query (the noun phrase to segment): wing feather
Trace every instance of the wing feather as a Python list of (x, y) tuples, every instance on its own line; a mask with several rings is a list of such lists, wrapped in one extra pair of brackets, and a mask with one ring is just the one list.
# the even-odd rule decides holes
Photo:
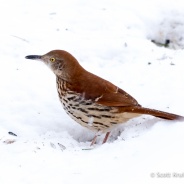
[[(90, 99), (94, 101), (95, 103), (107, 106), (140, 106), (136, 100), (133, 97), (123, 90), (119, 88), (110, 82), (99, 77), (89, 72), (88, 71), (86, 76), (86, 72), (84, 72), (83, 75), (77, 76), (77, 80), (71, 82), (74, 83), (75, 81), (75, 86), (74, 84), (70, 85), (70, 88), (72, 88), (72, 91), (75, 91), (82, 94), (84, 98), (88, 100)], [(79, 80), (80, 82), (80, 83), (78, 82)]]

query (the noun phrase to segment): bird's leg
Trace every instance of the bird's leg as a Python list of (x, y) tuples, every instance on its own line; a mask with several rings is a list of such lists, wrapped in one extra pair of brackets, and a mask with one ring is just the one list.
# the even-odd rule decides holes
[(97, 136), (99, 135), (95, 135), (94, 139), (93, 137), (91, 144), (89, 145), (92, 146), (96, 143)]
[(107, 132), (103, 141), (103, 144), (106, 143), (107, 140), (110, 134), (110, 132)]

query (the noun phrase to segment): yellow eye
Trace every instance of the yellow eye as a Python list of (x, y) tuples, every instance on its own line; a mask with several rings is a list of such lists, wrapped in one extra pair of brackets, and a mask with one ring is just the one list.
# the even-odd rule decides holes
[(50, 58), (51, 63), (52, 62), (55, 62), (55, 58)]

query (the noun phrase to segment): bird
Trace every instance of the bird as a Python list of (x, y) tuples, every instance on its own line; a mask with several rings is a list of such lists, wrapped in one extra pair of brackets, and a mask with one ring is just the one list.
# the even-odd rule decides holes
[(119, 124), (125, 123), (134, 118), (138, 117), (142, 115), (149, 115), (163, 119), (170, 120), (183, 120), (184, 118), (183, 116), (178, 115), (162, 111), (149, 108), (142, 107), (134, 98), (125, 91), (117, 86), (106, 80), (86, 70), (80, 65), (78, 61), (73, 55), (68, 52), (64, 50), (53, 50), (43, 55), (29, 55), (25, 57), (27, 59), (38, 60), (44, 63), (52, 70), (56, 77), (56, 84), (59, 98), (64, 109), (69, 116), (78, 123), (83, 126), (95, 132), (95, 135), (91, 142), (92, 147), (96, 142), (97, 136), (106, 133), (102, 143), (106, 143), (112, 129)]

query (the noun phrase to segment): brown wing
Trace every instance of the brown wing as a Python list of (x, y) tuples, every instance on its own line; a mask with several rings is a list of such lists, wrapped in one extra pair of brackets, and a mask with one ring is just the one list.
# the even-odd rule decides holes
[(105, 84), (107, 88), (108, 89), (109, 84), (111, 88), (111, 92), (110, 90), (105, 91), (100, 98), (96, 100), (96, 103), (107, 106), (135, 106), (139, 105), (137, 101), (130, 95), (123, 90), (119, 88), (116, 86), (115, 86), (107, 81), (108, 83)]
[(93, 100), (98, 104), (104, 105), (107, 106), (139, 106), (138, 102), (131, 96), (123, 90), (119, 88), (113, 84), (93, 74), (86, 71), (87, 72), (83, 72), (82, 75), (76, 76), (77, 80), (75, 81), (73, 79), (72, 83), (73, 83), (69, 88), (73, 89), (71, 90), (82, 94), (82, 95), (85, 99), (89, 99)]

